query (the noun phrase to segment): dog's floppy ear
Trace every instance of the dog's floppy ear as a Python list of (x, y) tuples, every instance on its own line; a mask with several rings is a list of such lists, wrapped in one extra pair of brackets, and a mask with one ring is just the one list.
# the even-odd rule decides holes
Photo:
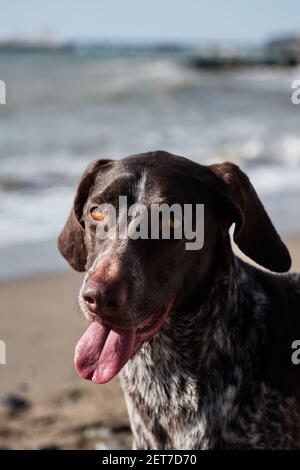
[(239, 167), (229, 162), (221, 164), (216, 164), (209, 166), (210, 170), (227, 184), (228, 190), (228, 196), (231, 201), (238, 209), (240, 216), (233, 220), (236, 224), (234, 234), (234, 240), (238, 246), (246, 255), (259, 264), (270, 270), (277, 272), (284, 272), (289, 270), (291, 266), (291, 259), (288, 250), (280, 238), (249, 179), (245, 173), (241, 171)]
[(85, 271), (86, 259), (87, 256), (85, 242), (85, 231), (84, 227), (80, 222), (84, 204), (86, 201), (92, 188), (99, 170), (111, 161), (107, 159), (100, 159), (90, 163), (86, 169), (79, 183), (74, 200), (74, 202), (65, 225), (60, 234), (57, 241), (58, 248), (63, 257), (68, 261), (72, 268), (80, 272)]

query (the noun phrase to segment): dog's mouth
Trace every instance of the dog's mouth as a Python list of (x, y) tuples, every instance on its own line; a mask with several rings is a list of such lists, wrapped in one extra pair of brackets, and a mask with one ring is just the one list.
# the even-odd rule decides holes
[(120, 371), (139, 348), (143, 342), (149, 339), (157, 333), (163, 325), (175, 302), (176, 295), (172, 294), (164, 304), (157, 309), (144, 321), (137, 327), (126, 329), (115, 327), (95, 321), (93, 321), (87, 330), (79, 340), (75, 349), (75, 356), (74, 360), (77, 373), (83, 378), (99, 384), (103, 384), (110, 381)]

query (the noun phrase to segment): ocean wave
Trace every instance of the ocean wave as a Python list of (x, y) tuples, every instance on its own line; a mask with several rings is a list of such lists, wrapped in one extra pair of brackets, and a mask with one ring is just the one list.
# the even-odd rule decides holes
[[(111, 60), (50, 55), (51, 57), (2, 58), (2, 78), (9, 84), (10, 94), (7, 104), (0, 110), (0, 245), (5, 246), (28, 241), (55, 238), (66, 218), (78, 180), (88, 162), (100, 156), (115, 158), (162, 148), (175, 154), (187, 156), (201, 164), (229, 160), (239, 164), (250, 176), (270, 211), (283, 231), (295, 229), (299, 216), (298, 202), (299, 198), (300, 157), (299, 108), (291, 104), (291, 84), (294, 79), (300, 79), (300, 69), (286, 70), (274, 70), (258, 69), (218, 73), (199, 71), (189, 67), (184, 58), (138, 57), (129, 59), (117, 58)], [(296, 225), (291, 228), (289, 220)]]
[(71, 206), (74, 189), (63, 187), (55, 187), (40, 191), (38, 195), (35, 193), (23, 193), (21, 197), (16, 193), (4, 193), (0, 190), (0, 200), (5, 202), (0, 204), (0, 246), (9, 246), (26, 242), (47, 240), (56, 238), (59, 231), (62, 227), (64, 223)]

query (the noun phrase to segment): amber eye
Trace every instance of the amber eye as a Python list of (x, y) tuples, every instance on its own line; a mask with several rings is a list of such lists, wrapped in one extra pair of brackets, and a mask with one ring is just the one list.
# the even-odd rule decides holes
[(168, 224), (171, 229), (171, 230), (175, 230), (180, 228), (182, 226), (182, 222), (181, 218), (174, 218), (169, 220)]
[(91, 216), (93, 220), (98, 221), (104, 221), (106, 219), (107, 215), (107, 213), (106, 212), (102, 212), (97, 208), (96, 208), (91, 211)]

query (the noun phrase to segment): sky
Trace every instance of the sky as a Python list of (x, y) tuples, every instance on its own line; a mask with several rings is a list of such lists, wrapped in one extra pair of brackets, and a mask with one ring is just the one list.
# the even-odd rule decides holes
[(226, 40), (261, 41), (271, 36), (300, 30), (299, 0), (141, 0), (52, 0), (48, 1), (36, 0), (0, 0), (1, 23), (0, 28), (0, 38), (20, 36), (29, 38), (42, 37), (65, 39), (133, 40), (198, 41)]

